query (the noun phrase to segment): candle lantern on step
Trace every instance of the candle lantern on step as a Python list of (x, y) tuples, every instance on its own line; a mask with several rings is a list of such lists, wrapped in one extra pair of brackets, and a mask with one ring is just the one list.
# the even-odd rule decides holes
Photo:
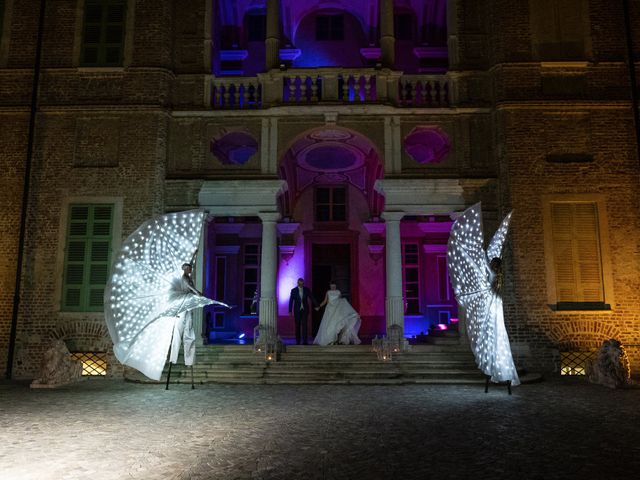
[(265, 356), (265, 361), (269, 362), (273, 362), (277, 361), (277, 353), (276, 342), (274, 341), (270, 341), (265, 344), (264, 354)]

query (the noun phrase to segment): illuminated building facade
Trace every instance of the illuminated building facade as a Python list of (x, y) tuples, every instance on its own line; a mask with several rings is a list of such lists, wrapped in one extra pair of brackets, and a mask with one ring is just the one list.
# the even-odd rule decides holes
[[(204, 344), (250, 335), (258, 322), (292, 338), (294, 324), (287, 311), (288, 293), (300, 276), (320, 298), (333, 278), (362, 316), (361, 338), (367, 340), (399, 324), (408, 338), (439, 329), (455, 329), (459, 316), (448, 280), (445, 246), (455, 213), (481, 200), (486, 231), (493, 232), (507, 211), (514, 210), (505, 259), (505, 318), (517, 365), (551, 370), (559, 366), (559, 352), (586, 351), (614, 336), (627, 345), (633, 366), (640, 362), (639, 164), (629, 61), (639, 53), (639, 11), (601, 0), (441, 0), (231, 1), (60, 0), (46, 2), (28, 206), (21, 204), (29, 139), (29, 116), (40, 1), (4, 0), (0, 2), (0, 137), (3, 205), (0, 276), (0, 358), (5, 366), (11, 338), (18, 244), (24, 245), (21, 303), (16, 320), (13, 369), (16, 376), (33, 377), (49, 335), (62, 337), (74, 352), (109, 352), (110, 345), (102, 315), (102, 293), (111, 261), (123, 238), (154, 214), (203, 207), (210, 213), (195, 273), (207, 295), (237, 306), (231, 313), (206, 307), (198, 321)], [(18, 229), (24, 213), (26, 229), (23, 240)], [(113, 374), (119, 370), (109, 356)]]

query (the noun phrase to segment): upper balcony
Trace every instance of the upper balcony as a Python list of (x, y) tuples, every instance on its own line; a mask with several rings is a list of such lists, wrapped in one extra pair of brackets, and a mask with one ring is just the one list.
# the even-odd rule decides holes
[(258, 74), (254, 77), (210, 77), (207, 102), (212, 109), (254, 109), (285, 105), (343, 104), (348, 105), (371, 104), (384, 104), (398, 107), (439, 108), (446, 108), (456, 104), (452, 78), (449, 73), (437, 75), (417, 74), (406, 74), (386, 69), (358, 68), (304, 68), (302, 69), (274, 70), (270, 72)]

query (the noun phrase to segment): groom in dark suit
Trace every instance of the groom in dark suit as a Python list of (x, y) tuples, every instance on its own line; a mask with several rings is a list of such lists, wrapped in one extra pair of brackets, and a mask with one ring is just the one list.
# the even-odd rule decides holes
[(299, 278), (297, 282), (297, 287), (294, 287), (291, 291), (288, 310), (290, 315), (294, 315), (296, 331), (296, 343), (299, 345), (302, 337), (304, 346), (308, 344), (307, 337), (309, 308), (308, 307), (308, 303), (310, 300), (314, 307), (318, 305), (318, 304), (310, 290), (304, 286), (304, 279)]

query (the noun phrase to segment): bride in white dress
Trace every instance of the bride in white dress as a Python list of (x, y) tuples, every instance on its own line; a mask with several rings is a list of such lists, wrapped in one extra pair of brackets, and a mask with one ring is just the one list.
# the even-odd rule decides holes
[(322, 307), (326, 306), (318, 331), (313, 343), (322, 346), (338, 343), (347, 345), (348, 343), (358, 344), (362, 343), (358, 337), (358, 331), (360, 327), (361, 320), (358, 314), (346, 299), (342, 297), (335, 283), (331, 283), (323, 301), (316, 309), (316, 311)]

